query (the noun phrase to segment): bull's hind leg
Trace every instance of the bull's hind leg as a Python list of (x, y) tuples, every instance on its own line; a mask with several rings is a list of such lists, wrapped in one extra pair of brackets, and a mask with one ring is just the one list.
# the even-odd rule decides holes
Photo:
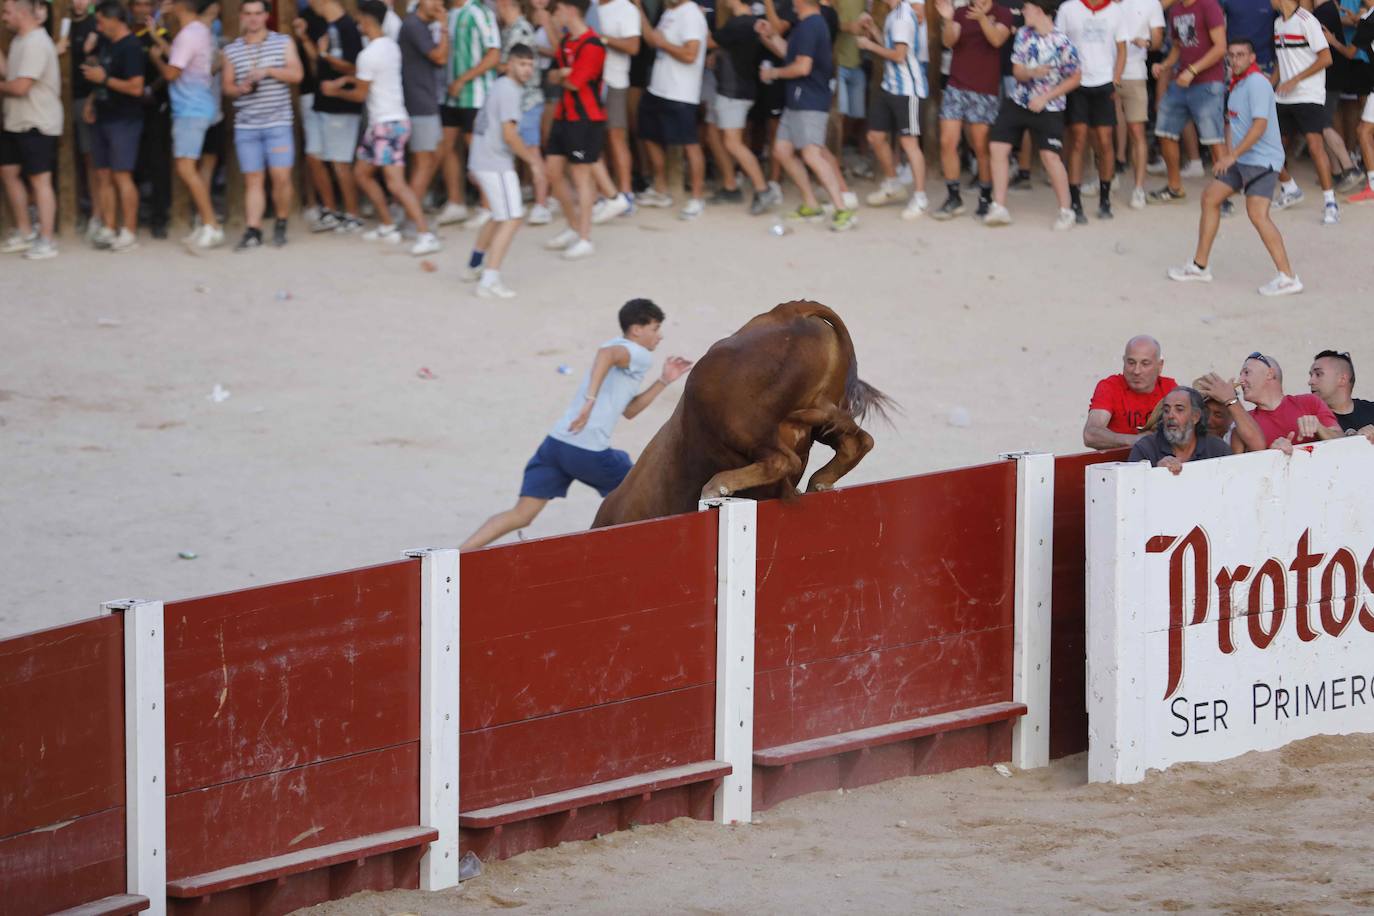
[(832, 489), (836, 481), (852, 470), (873, 447), (874, 443), (872, 437), (858, 426), (853, 417), (834, 405), (823, 408), (795, 412), (789, 419), (803, 419), (800, 415), (805, 414), (807, 421), (817, 428), (815, 440), (835, 450), (835, 454), (829, 462), (813, 474), (807, 486), (807, 493)]
[(803, 461), (794, 450), (781, 441), (772, 446), (756, 453), (757, 461), (742, 468), (718, 473), (711, 478), (702, 490), (702, 498), (715, 498), (798, 478), (804, 469)]

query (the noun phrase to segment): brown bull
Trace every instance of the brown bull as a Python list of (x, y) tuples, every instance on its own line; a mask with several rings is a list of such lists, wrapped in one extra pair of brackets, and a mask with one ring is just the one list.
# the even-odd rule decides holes
[(736, 333), (714, 344), (693, 368), (673, 415), (651, 441), (624, 481), (604, 500), (593, 523), (593, 528), (694, 511), (700, 498), (738, 495), (758, 499), (795, 496), (814, 440), (834, 449), (833, 459), (809, 478), (808, 492), (829, 489), (873, 448), (873, 438), (856, 424), (872, 408), (882, 414), (890, 399), (859, 379), (852, 341), (842, 320), (827, 306), (808, 301), (793, 301), (753, 318)]

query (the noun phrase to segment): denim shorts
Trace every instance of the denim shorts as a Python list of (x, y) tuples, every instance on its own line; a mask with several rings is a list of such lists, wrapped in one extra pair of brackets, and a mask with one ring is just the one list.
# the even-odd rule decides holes
[(234, 141), (241, 173), (258, 173), (267, 168), (292, 168), (295, 159), (294, 129), (291, 124), (264, 128), (235, 128)]
[(352, 163), (359, 140), (360, 114), (332, 113), (322, 113), (318, 115), (320, 122), (321, 149), (319, 156), (322, 160), (333, 163)]
[(172, 122), (172, 141), (173, 157), (177, 159), (192, 159), (197, 160), (201, 157), (206, 133), (210, 126), (210, 118), (190, 117), (173, 117)]
[(126, 118), (98, 118), (91, 131), (91, 153), (93, 166), (97, 169), (108, 169), (115, 172), (132, 172), (136, 168), (140, 140), (143, 128), (142, 117)]
[(1156, 136), (1177, 140), (1188, 120), (1193, 120), (1197, 127), (1200, 143), (1206, 147), (1224, 142), (1224, 111), (1225, 85), (1220, 81), (1212, 81), (1181, 88), (1176, 82), (1170, 84), (1164, 98), (1160, 104), (1156, 128)]
[(304, 151), (307, 156), (319, 158), (323, 150), (322, 115), (315, 112), (313, 104), (314, 100), (314, 94), (302, 94), (299, 99), (300, 113), (304, 139)]
[(546, 499), (565, 497), (572, 482), (579, 481), (597, 490), (602, 497), (609, 495), (624, 479), (633, 465), (626, 452), (610, 448), (599, 451), (587, 450), (546, 436), (525, 469), (519, 496)]
[(863, 119), (865, 115), (865, 92), (867, 77), (862, 67), (839, 67), (837, 92), (838, 110), (841, 115), (854, 119)]
[(528, 146), (538, 148), (541, 144), (541, 121), (545, 105), (540, 104), (524, 112), (518, 123), (518, 133), (524, 143)]

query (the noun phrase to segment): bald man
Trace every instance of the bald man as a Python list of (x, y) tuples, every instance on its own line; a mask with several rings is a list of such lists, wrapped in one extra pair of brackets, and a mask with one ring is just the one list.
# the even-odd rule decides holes
[(1133, 446), (1142, 436), (1146, 424), (1155, 406), (1178, 385), (1175, 380), (1161, 375), (1164, 365), (1161, 347), (1156, 339), (1147, 335), (1137, 335), (1127, 342), (1123, 356), (1122, 371), (1101, 380), (1094, 390), (1083, 432), (1083, 442), (1088, 448), (1104, 450)]
[[(1330, 408), (1316, 394), (1284, 395), (1282, 369), (1275, 358), (1256, 351), (1245, 359), (1238, 379), (1241, 396), (1255, 407), (1249, 413), (1258, 425), (1267, 446), (1291, 453), (1292, 446), (1342, 437), (1344, 433)], [(1232, 449), (1238, 452), (1247, 449), (1233, 438)]]

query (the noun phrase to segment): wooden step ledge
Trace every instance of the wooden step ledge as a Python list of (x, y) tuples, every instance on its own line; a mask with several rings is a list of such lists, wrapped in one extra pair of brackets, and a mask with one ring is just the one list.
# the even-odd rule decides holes
[(149, 909), (151, 904), (150, 899), (142, 895), (121, 894), (107, 897), (57, 912), (52, 916), (128, 916)]

